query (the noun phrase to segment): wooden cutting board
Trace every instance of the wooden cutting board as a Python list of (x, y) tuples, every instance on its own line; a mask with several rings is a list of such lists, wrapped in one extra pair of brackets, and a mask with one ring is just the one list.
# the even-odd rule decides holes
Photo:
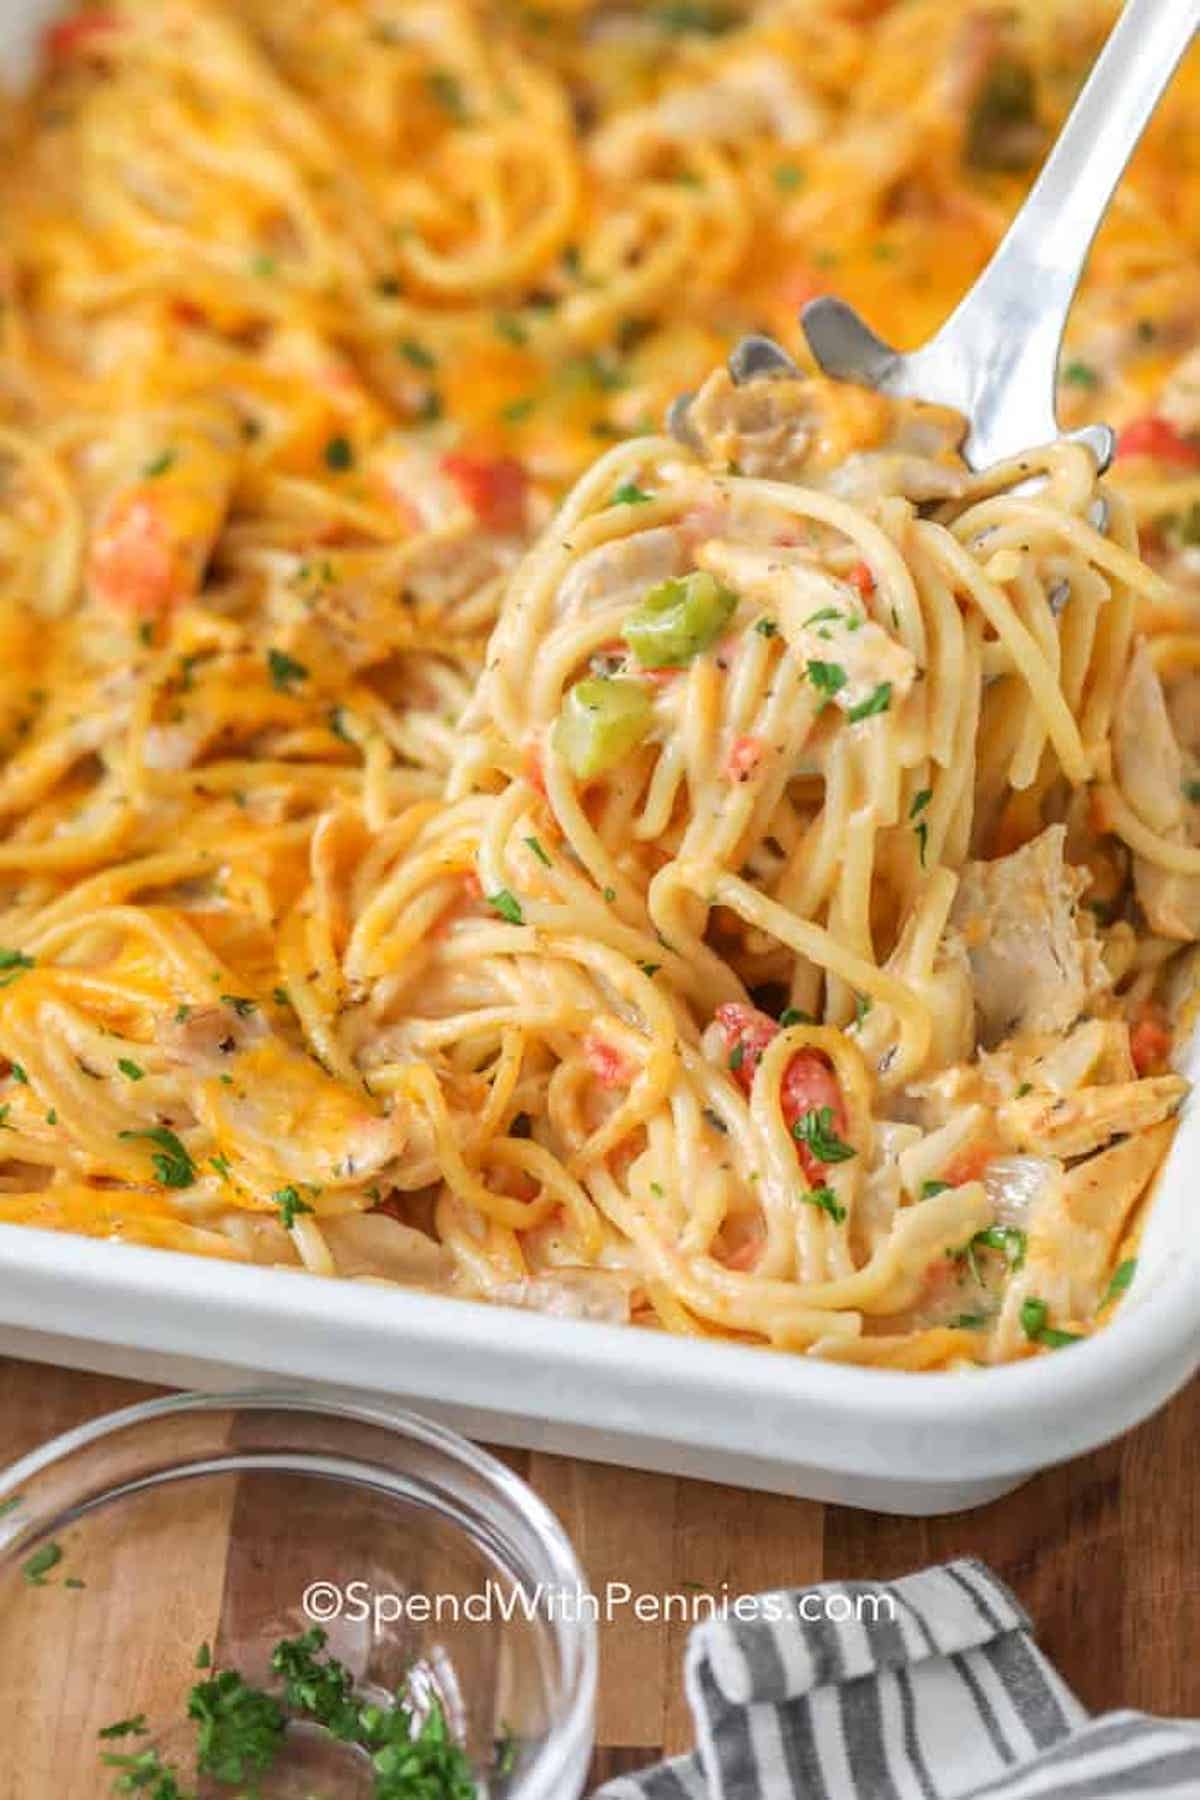
[[(1095, 1712), (1124, 1705), (1176, 1716), (1200, 1716), (1200, 1390), (1198, 1380), (1157, 1417), (1118, 1443), (1044, 1475), (982, 1511), (931, 1520), (899, 1519), (528, 1452), (499, 1451), (559, 1514), (596, 1589), (613, 1579), (647, 1594), (676, 1592), (690, 1584), (737, 1593), (835, 1578), (884, 1579), (950, 1556), (982, 1557), (1012, 1586), (1035, 1620), (1039, 1641), (1085, 1704)], [(639, 1622), (626, 1614), (602, 1628), (596, 1781), (691, 1746), (692, 1734), (681, 1687), (685, 1626)], [(0, 1465), (70, 1426), (153, 1393), (138, 1383), (0, 1360)], [(0, 1719), (4, 1720), (4, 1767), (29, 1767), (22, 1736), (35, 1743), (39, 1728), (22, 1670), (0, 1668)], [(47, 1708), (70, 1708), (72, 1685), (89, 1683), (89, 1669), (64, 1665), (52, 1673), (61, 1691), (43, 1695)], [(18, 1800), (58, 1800), (22, 1790)]]

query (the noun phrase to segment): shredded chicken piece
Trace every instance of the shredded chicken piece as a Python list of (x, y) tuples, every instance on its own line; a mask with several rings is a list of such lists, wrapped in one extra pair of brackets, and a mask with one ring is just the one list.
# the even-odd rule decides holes
[(844, 711), (850, 711), (887, 684), (893, 705), (909, 694), (917, 668), (912, 654), (868, 615), (858, 590), (823, 573), (802, 550), (779, 548), (768, 551), (751, 550), (719, 539), (701, 545), (695, 560), (745, 597), (771, 607), (793, 654), (803, 663), (835, 664), (846, 677), (831, 699)]
[(1064, 1033), (1109, 985), (1095, 932), (1084, 929), (1077, 904), (1088, 878), (1064, 862), (1065, 827), (1053, 826), (1013, 854), (990, 862), (973, 862), (965, 868), (951, 916), (966, 940), (973, 975), (981, 1041), (987, 1049), (1020, 1031)]
[(631, 605), (642, 599), (647, 589), (684, 571), (686, 564), (684, 537), (678, 529), (664, 526), (646, 530), (603, 544), (577, 559), (560, 585), (555, 606), (555, 623), (562, 623), (589, 612), (621, 602)]
[(1032, 1095), (1015, 1098), (1000, 1109), (997, 1119), (1004, 1136), (1015, 1149), (1072, 1158), (1092, 1153), (1118, 1135), (1142, 1131), (1161, 1122), (1176, 1110), (1189, 1090), (1185, 1079), (1174, 1074), (1090, 1087), (1069, 1096)]
[(1046, 1302), (1051, 1326), (1062, 1329), (1091, 1319), (1102, 1300), (1110, 1267), (1133, 1208), (1165, 1156), (1174, 1126), (1169, 1120), (1122, 1140), (1043, 1186), (1030, 1205), (1024, 1262), (1010, 1277), (991, 1350), (995, 1360), (1007, 1360), (1029, 1343), (1020, 1322), (1021, 1306), (1028, 1298)]

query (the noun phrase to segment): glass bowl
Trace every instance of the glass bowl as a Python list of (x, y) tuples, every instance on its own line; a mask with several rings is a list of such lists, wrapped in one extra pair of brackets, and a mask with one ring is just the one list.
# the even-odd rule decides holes
[[(187, 1796), (262, 1796), (262, 1800), (345, 1800), (376, 1791), (370, 1751), (291, 1714), (270, 1767), (259, 1776), (222, 1783), (196, 1767), (197, 1724), (186, 1715), (192, 1689), (229, 1670), (278, 1697), (281, 1678), (270, 1669), (275, 1645), (319, 1628), (328, 1635), (324, 1651), (351, 1671), (355, 1696), (384, 1708), (404, 1693), (416, 1728), (437, 1724), (437, 1709), (469, 1757), (478, 1794), (488, 1800), (577, 1800), (592, 1748), (596, 1658), (595, 1613), (571, 1545), (543, 1503), (506, 1467), (459, 1436), (381, 1401), (335, 1403), (289, 1391), (242, 1394), (171, 1396), (117, 1412), (62, 1435), (0, 1474), (0, 1716), (6, 1720), (6, 1769), (19, 1775), (21, 1800), (94, 1800), (111, 1792), (159, 1793), (134, 1781), (138, 1764), (104, 1764), (102, 1757), (127, 1757), (170, 1768)], [(102, 1731), (140, 1715), (142, 1729), (105, 1737)]]

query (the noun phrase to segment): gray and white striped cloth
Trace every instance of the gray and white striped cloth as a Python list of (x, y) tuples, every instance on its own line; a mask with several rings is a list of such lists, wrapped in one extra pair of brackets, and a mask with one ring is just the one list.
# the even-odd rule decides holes
[(959, 1560), (887, 1583), (833, 1583), (757, 1597), (752, 1618), (710, 1618), (692, 1630), (684, 1683), (698, 1733), (695, 1753), (603, 1785), (593, 1800), (1062, 1800), (1200, 1796), (1200, 1722), (1159, 1719), (1125, 1710), (1092, 1719), (1033, 1641), (1030, 1619), (1007, 1588), (978, 1560)]

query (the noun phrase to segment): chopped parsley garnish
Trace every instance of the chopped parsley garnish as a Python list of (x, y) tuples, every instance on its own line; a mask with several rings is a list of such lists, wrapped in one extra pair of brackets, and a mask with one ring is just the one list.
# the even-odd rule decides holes
[(34, 959), (17, 949), (0, 947), (0, 988), (7, 987), (25, 971), (35, 966)]
[(10, 1105), (6, 1103), (0, 1106), (0, 1130), (10, 1130), (14, 1129), (8, 1122), (8, 1115), (11, 1109)]
[(1024, 1300), (1020, 1309), (1019, 1318), (1022, 1329), (1029, 1340), (1044, 1347), (1059, 1348), (1081, 1341), (1081, 1334), (1071, 1332), (1051, 1327), (1048, 1323), (1048, 1304), (1043, 1300), (1031, 1296)]
[(615, 489), (610, 497), (610, 504), (637, 505), (651, 502), (654, 496), (640, 488), (635, 482), (628, 482), (620, 485)]
[(990, 1315), (982, 1313), (963, 1313), (952, 1318), (947, 1322), (951, 1328), (974, 1330), (984, 1329), (990, 1322)]
[(923, 869), (926, 865), (928, 834), (928, 823), (922, 820), (914, 828), (914, 834), (918, 842), (920, 864)]
[(49, 1541), (36, 1550), (22, 1565), (22, 1574), (26, 1583), (33, 1586), (47, 1586), (45, 1576), (62, 1561), (63, 1552), (60, 1545), (54, 1541)]
[(941, 1179), (926, 1179), (921, 1183), (920, 1197), (926, 1200), (950, 1189), (951, 1184)]
[(812, 613), (802, 622), (806, 628), (817, 624), (840, 621), (843, 616), (839, 608), (832, 606), (825, 606)]
[(1200, 803), (1200, 780), (1194, 779), (1184, 781), (1182, 790), (1186, 799), (1191, 803)]
[(1032, 1090), (1033, 1084), (1028, 1081), (1022, 1081), (1017, 1088), (1014, 1095), (1018, 1099), (1023, 1098), (1029, 1094)]
[(801, 1197), (804, 1202), (826, 1212), (836, 1224), (843, 1222), (846, 1217), (846, 1209), (838, 1200), (833, 1190), (825, 1184), (803, 1193)]
[(705, 1106), (702, 1110), (702, 1116), (710, 1127), (723, 1135), (728, 1135), (728, 1127), (725, 1122), (713, 1108)]
[(536, 403), (532, 396), (522, 396), (511, 401), (501, 408), (500, 416), (503, 422), (513, 424), (521, 422), (530, 416)]
[(754, 628), (757, 633), (765, 638), (772, 638), (778, 634), (778, 624), (772, 619), (764, 617), (757, 620)]
[(846, 671), (841, 665), (818, 660), (809, 660), (806, 665), (807, 674), (814, 687), (821, 693), (830, 698), (834, 695), (847, 683)]
[(847, 714), (848, 721), (852, 723), (886, 712), (890, 708), (892, 685), (889, 681), (879, 684), (868, 697), (848, 709)]
[(294, 1225), (297, 1214), (311, 1214), (314, 1209), (302, 1199), (296, 1187), (289, 1184), (272, 1194), (272, 1200), (279, 1210), (280, 1219), (286, 1229), (290, 1231)]
[(1075, 359), (1068, 362), (1062, 369), (1062, 381), (1066, 384), (1087, 389), (1094, 389), (1099, 386), (1100, 379), (1096, 370), (1089, 364), (1079, 359)]
[(130, 1081), (136, 1082), (144, 1079), (145, 1073), (144, 1069), (130, 1058), (119, 1058), (116, 1067)]
[(851, 1159), (856, 1154), (853, 1148), (838, 1137), (833, 1124), (833, 1111), (829, 1105), (805, 1111), (793, 1126), (793, 1136), (807, 1147), (816, 1160), (825, 1164), (835, 1164)]
[(728, 1067), (733, 1071), (739, 1070), (743, 1065), (745, 1054), (745, 1045), (739, 1042), (728, 1055)]
[(231, 1166), (227, 1157), (223, 1154), (216, 1154), (209, 1159), (211, 1168), (224, 1180), (230, 1179), (231, 1173)]
[(995, 1225), (977, 1232), (971, 1240), (972, 1247), (990, 1249), (1003, 1255), (1011, 1270), (1016, 1271), (1024, 1265), (1027, 1249), (1027, 1234), (1021, 1228)]
[(660, 28), (664, 31), (680, 35), (693, 34), (720, 35), (738, 25), (739, 17), (734, 8), (707, 0), (668, 0), (654, 9), (653, 15)]
[(785, 1029), (798, 1024), (810, 1024), (814, 1022), (811, 1015), (800, 1009), (788, 1006), (779, 1016), (779, 1026)]
[(527, 836), (524, 840), (527, 846), (544, 866), (548, 868), (552, 866), (550, 858), (536, 836)]
[(784, 192), (790, 192), (795, 191), (803, 185), (805, 178), (804, 171), (792, 164), (783, 163), (776, 166), (773, 172), (773, 180), (777, 188)]
[(417, 340), (410, 337), (400, 339), (397, 345), (397, 352), (414, 367), (424, 370), (431, 370), (437, 366), (436, 357), (428, 348)]
[(428, 76), (428, 84), (431, 95), (449, 116), (458, 124), (466, 123), (468, 114), (460, 83), (455, 75), (445, 70), (435, 70)]
[(245, 1018), (253, 1014), (257, 1009), (257, 1002), (251, 998), (229, 994), (222, 994), (220, 998), (223, 1004), (228, 1005), (240, 1018)]
[(179, 1785), (174, 1772), (162, 1762), (157, 1748), (149, 1747), (137, 1754), (104, 1753), (101, 1757), (102, 1765), (122, 1772), (115, 1781), (115, 1791), (120, 1794), (139, 1794), (146, 1800), (193, 1800)]
[(494, 327), (498, 336), (516, 347), (524, 346), (528, 341), (528, 330), (520, 320), (511, 314), (499, 313), (494, 318)]
[(922, 812), (932, 799), (932, 789), (926, 788), (919, 791), (914, 797), (909, 810), (909, 819), (914, 819)]
[(652, 978), (661, 968), (662, 964), (645, 961), (638, 959), (637, 966), (648, 978)]
[(176, 1134), (165, 1126), (143, 1131), (123, 1130), (118, 1135), (123, 1140), (146, 1141), (158, 1147), (152, 1157), (156, 1180), (162, 1185), (178, 1189), (190, 1187), (196, 1179), (196, 1168), (188, 1151)]
[(500, 917), (513, 924), (519, 926), (525, 923), (521, 904), (509, 889), (502, 889), (487, 897), (487, 903)]
[(163, 475), (173, 466), (177, 459), (177, 452), (173, 449), (164, 449), (144, 465), (142, 471), (143, 477), (153, 479)]
[(279, 692), (290, 693), (294, 684), (307, 678), (309, 674), (308, 668), (281, 650), (273, 647), (267, 651), (267, 663), (273, 687)]
[(222, 1670), (193, 1688), (188, 1704), (188, 1716), (197, 1723), (197, 1768), (223, 1784), (236, 1785), (263, 1773), (272, 1763), (278, 1752), (286, 1724), (284, 1712), (275, 1698), (250, 1686), (235, 1670)]
[(430, 388), (423, 397), (415, 414), (418, 424), (436, 424), (443, 416), (443, 402), (440, 394), (435, 388)]
[(344, 435), (336, 435), (325, 443), (323, 455), (326, 466), (333, 471), (342, 472), (352, 468), (355, 460), (353, 447), (349, 439)]
[(854, 997), (855, 1005), (855, 1024), (860, 1027), (873, 1008), (873, 999), (869, 996), (856, 992)]
[(10, 1066), (9, 1073), (13, 1081), (19, 1085), (29, 1086), (28, 1076), (21, 1062), (13, 1061)]
[(1132, 1283), (1137, 1269), (1137, 1258), (1130, 1258), (1118, 1265), (1113, 1274), (1101, 1304), (1106, 1304), (1127, 1291)]

